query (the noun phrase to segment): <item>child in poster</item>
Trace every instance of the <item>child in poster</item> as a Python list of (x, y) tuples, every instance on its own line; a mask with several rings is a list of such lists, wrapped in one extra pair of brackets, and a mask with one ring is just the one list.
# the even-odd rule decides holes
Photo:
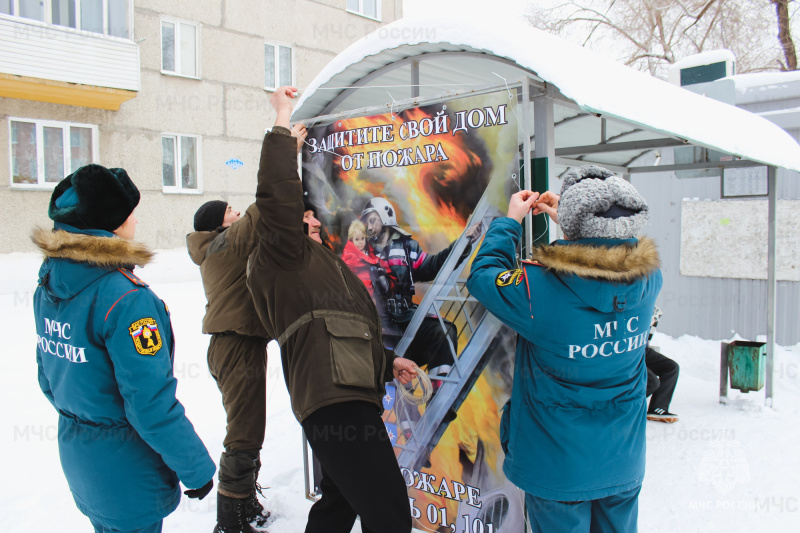
[(353, 220), (348, 230), (348, 240), (342, 253), (342, 259), (359, 278), (364, 284), (379, 309), (380, 303), (385, 295), (390, 292), (393, 282), (387, 262), (375, 256), (374, 251), (367, 241), (367, 233), (366, 226), (359, 220)]

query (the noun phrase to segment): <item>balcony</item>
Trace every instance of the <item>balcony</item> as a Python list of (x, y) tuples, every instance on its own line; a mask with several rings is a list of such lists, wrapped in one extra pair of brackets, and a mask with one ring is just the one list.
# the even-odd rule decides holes
[(138, 45), (133, 41), (12, 16), (0, 15), (0, 97), (30, 100), (117, 111), (122, 103), (135, 97), (140, 87), (140, 63)]

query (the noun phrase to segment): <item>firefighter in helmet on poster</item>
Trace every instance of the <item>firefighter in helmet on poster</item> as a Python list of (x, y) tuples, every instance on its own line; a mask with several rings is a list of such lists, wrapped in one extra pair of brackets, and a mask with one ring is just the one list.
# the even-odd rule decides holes
[[(385, 307), (380, 310), (383, 321), (385, 338), (398, 340), (405, 332), (417, 308), (413, 300), (415, 293), (415, 281), (432, 281), (439, 272), (452, 251), (456, 240), (443, 250), (435, 254), (428, 254), (412, 236), (398, 225), (395, 207), (383, 197), (374, 197), (367, 202), (361, 213), (361, 220), (366, 225), (370, 243), (377, 257), (388, 263), (393, 281), (389, 293), (384, 296)], [(454, 359), (450, 347), (450, 342), (455, 349), (457, 345), (457, 331), (455, 325), (448, 321), (443, 321), (447, 330), (446, 334), (436, 316), (425, 316), (407, 351), (407, 356), (420, 366), (427, 365), (427, 373), (431, 376), (444, 376), (449, 372)], [(472, 244), (481, 236), (481, 227), (479, 222), (466, 230), (469, 245), (459, 259), (459, 263), (469, 256)], [(433, 380), (434, 388), (442, 382)]]

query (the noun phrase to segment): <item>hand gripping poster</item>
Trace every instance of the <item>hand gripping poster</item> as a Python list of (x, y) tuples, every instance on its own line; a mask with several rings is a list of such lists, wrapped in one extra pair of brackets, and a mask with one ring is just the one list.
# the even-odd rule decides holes
[[(519, 152), (516, 100), (510, 93), (500, 92), (366, 117), (340, 119), (330, 124), (310, 127), (302, 159), (305, 200), (323, 224), (325, 241), (367, 286), (381, 317), (384, 345), (416, 363), (430, 380), (429, 388), (414, 382), (410, 388), (395, 382), (387, 384), (383, 418), (407, 486), (414, 527), (421, 531), (463, 533), (524, 532), (523, 494), (506, 479), (502, 470), (504, 456), (500, 441), (501, 408), (511, 394), (515, 336), (470, 296), (465, 286), (471, 262), (491, 219), (504, 215), (509, 195), (519, 189)], [(425, 403), (421, 395), (426, 388), (432, 395)]]

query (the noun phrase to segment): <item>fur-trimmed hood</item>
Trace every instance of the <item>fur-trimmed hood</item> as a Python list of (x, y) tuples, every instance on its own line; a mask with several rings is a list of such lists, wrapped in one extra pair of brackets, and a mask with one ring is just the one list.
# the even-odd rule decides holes
[(653, 241), (645, 237), (640, 240), (632, 239), (619, 240), (597, 239), (558, 242), (552, 245), (538, 247), (534, 249), (533, 258), (551, 272), (579, 298), (588, 306), (604, 313), (637, 307), (646, 293), (649, 278), (653, 275), (659, 275), (659, 257)]
[(149, 263), (154, 254), (142, 244), (119, 238), (72, 233), (61, 230), (53, 231), (37, 228), (31, 236), (33, 241), (45, 255), (45, 259), (39, 271), (39, 285), (48, 295), (49, 299), (67, 299), (72, 298), (98, 279), (120, 268), (132, 269), (134, 265), (144, 266)]
[(105, 237), (72, 233), (61, 230), (52, 231), (41, 228), (36, 228), (31, 235), (31, 239), (47, 258), (61, 258), (108, 268), (130, 267), (134, 265), (144, 266), (150, 262), (154, 255), (144, 244), (115, 237)]
[[(558, 243), (549, 245), (539, 246), (533, 249), (532, 258), (555, 273), (573, 274), (583, 278), (601, 279), (617, 282), (629, 282), (649, 275), (660, 267), (660, 259), (654, 243), (651, 239), (644, 237), (637, 242), (633, 240), (626, 240), (619, 244), (610, 246), (601, 244), (584, 244), (577, 242)], [(614, 243), (609, 240), (603, 242)]]

